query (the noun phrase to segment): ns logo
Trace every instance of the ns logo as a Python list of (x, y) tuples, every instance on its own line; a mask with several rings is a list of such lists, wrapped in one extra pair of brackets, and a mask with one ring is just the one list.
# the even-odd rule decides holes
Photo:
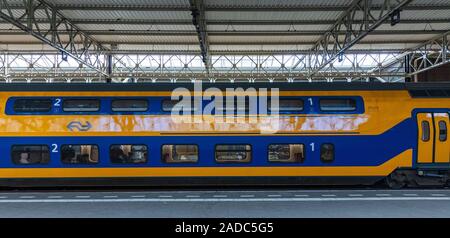
[(83, 123), (79, 121), (71, 121), (67, 126), (67, 128), (71, 131), (88, 131), (90, 130), (92, 126), (91, 126), (90, 122), (86, 121), (83, 125)]

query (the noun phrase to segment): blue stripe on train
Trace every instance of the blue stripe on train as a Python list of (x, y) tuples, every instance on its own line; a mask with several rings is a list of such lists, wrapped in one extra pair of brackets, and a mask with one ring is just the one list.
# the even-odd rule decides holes
[[(364, 135), (341, 135), (319, 136), (315, 135), (287, 136), (250, 136), (246, 135), (238, 136), (161, 136), (142, 137), (122, 136), (112, 137), (0, 137), (0, 150), (4, 156), (0, 161), (0, 167), (28, 167), (109, 167), (209, 167), (213, 166), (230, 167), (240, 166), (244, 167), (255, 166), (373, 166), (380, 165), (404, 151), (411, 148), (415, 148), (417, 135), (415, 120), (408, 118), (381, 135), (368, 136)], [(62, 164), (60, 160), (60, 151), (51, 153), (51, 163), (43, 165), (14, 165), (9, 157), (11, 145), (44, 144), (50, 145), (57, 144), (59, 149), (63, 144), (95, 144), (99, 146), (100, 163), (93, 165)], [(113, 144), (146, 144), (149, 150), (148, 163), (139, 165), (111, 164), (109, 157), (109, 147)], [(304, 163), (283, 164), (267, 162), (267, 145), (277, 143), (301, 143), (305, 145), (306, 151), (306, 159)], [(252, 163), (240, 164), (217, 164), (214, 160), (214, 149), (216, 144), (252, 144)], [(199, 162), (195, 164), (166, 164), (161, 161), (161, 148), (163, 144), (197, 144), (199, 148)], [(324, 163), (320, 161), (320, 147), (321, 143), (333, 143), (335, 147), (335, 160), (331, 163)], [(314, 143), (314, 152), (310, 143)]]

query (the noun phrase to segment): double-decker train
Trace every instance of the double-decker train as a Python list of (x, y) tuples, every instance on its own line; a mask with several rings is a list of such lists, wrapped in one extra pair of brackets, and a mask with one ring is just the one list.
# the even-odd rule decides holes
[[(176, 83), (154, 84), (2, 84), (0, 90), (0, 186), (151, 185), (163, 186), (176, 185), (245, 185), (372, 184), (383, 180), (391, 188), (424, 185), (444, 185), (449, 181), (450, 161), (450, 144), (448, 136), (450, 105), (450, 83), (337, 83), (333, 84), (323, 83), (227, 83), (203, 84), (203, 90), (197, 92), (192, 84)], [(197, 113), (206, 111), (214, 97), (204, 97), (212, 87), (225, 94), (227, 88), (243, 88), (235, 96), (243, 96), (245, 102), (230, 110), (226, 104), (228, 99), (215, 101), (213, 113)], [(182, 98), (175, 99), (170, 96), (178, 88), (184, 88), (183, 92), (191, 93), (198, 103), (188, 109), (195, 114), (174, 113)], [(255, 105), (247, 103), (262, 89), (268, 87), (266, 95), (273, 97), (271, 89), (278, 89), (277, 103), (257, 101)], [(217, 114), (217, 104), (233, 114)], [(262, 130), (262, 124), (270, 127), (276, 124), (276, 129), (268, 133)], [(173, 118), (192, 119), (178, 121)], [(249, 88), (255, 89), (251, 94)]]

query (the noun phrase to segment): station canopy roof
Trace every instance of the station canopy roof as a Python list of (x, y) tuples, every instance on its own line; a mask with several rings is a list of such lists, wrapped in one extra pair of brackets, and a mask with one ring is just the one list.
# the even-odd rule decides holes
[[(210, 54), (292, 53), (307, 51), (315, 44), (324, 33), (332, 27), (342, 13), (348, 9), (353, 0), (204, 0), (205, 18), (208, 36)], [(53, 0), (47, 2), (57, 8), (62, 15), (106, 47), (114, 51), (122, 52), (200, 53), (200, 47), (197, 32), (193, 23), (189, 0)], [(401, 51), (411, 48), (450, 30), (450, 0), (414, 0), (402, 9), (400, 23), (392, 26), (390, 21), (385, 22), (350, 49), (357, 51)], [(54, 49), (5, 21), (0, 21), (0, 50), (52, 51)], [(372, 0), (373, 4), (382, 4), (383, 0)]]

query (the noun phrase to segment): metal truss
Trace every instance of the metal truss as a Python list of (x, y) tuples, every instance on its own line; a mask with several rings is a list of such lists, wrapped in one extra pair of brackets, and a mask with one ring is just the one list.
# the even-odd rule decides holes
[(395, 56), (367, 72), (372, 73), (389, 74), (393, 72), (397, 72), (400, 70), (405, 73), (405, 78), (413, 77), (420, 73), (427, 71), (445, 64), (450, 63), (450, 31), (437, 36), (415, 47)]
[[(211, 55), (211, 67), (209, 73), (205, 69), (201, 55), (128, 54), (117, 54), (112, 57), (112, 68), (111, 77), (113, 82), (191, 82), (199, 80), (214, 82), (292, 82), (303, 81), (307, 82), (322, 81), (330, 82), (341, 81), (347, 82), (358, 81), (379, 81), (386, 82), (403, 79), (405, 75), (402, 67), (392, 71), (380, 70), (373, 70), (374, 66), (385, 65), (396, 58), (401, 53), (347, 53), (341, 62), (331, 64), (310, 78), (307, 63), (308, 52), (303, 54), (263, 55)], [(18, 53), (6, 52), (0, 55), (0, 78), (7, 82), (25, 81), (30, 82), (105, 82), (105, 78), (98, 72), (89, 68), (82, 67), (74, 60), (64, 61), (60, 54)]]
[(208, 74), (211, 67), (211, 57), (209, 51), (209, 47), (208, 34), (206, 20), (203, 0), (190, 0), (190, 7), (192, 14), (193, 18), (192, 22), (196, 29), (200, 45), (202, 59), (204, 63), (206, 71)]
[[(322, 68), (330, 64), (336, 59), (340, 61), (343, 57), (345, 51), (351, 47), (388, 19), (390, 16), (394, 22), (396, 17), (402, 8), (413, 0), (384, 0), (382, 7), (376, 6), (373, 4), (371, 0), (354, 0), (349, 9), (343, 13), (329, 31), (326, 32), (311, 49), (312, 54), (309, 56), (310, 70), (310, 76), (317, 74)], [(345, 32), (345, 34), (341, 34), (341, 32)]]
[(79, 68), (88, 67), (102, 75), (107, 76), (107, 49), (86, 34), (69, 21), (59, 12), (52, 5), (41, 0), (26, 0), (16, 1), (0, 0), (0, 18), (1, 18), (45, 43), (57, 49), (61, 54), (63, 60), (67, 60), (68, 56), (74, 59), (80, 64)]
[(445, 64), (450, 63), (450, 31), (449, 31), (430, 40), (421, 45), (418, 46), (410, 51), (405, 60), (407, 60), (407, 65), (409, 69), (408, 75), (411, 76), (416, 75), (425, 71), (441, 66)]

